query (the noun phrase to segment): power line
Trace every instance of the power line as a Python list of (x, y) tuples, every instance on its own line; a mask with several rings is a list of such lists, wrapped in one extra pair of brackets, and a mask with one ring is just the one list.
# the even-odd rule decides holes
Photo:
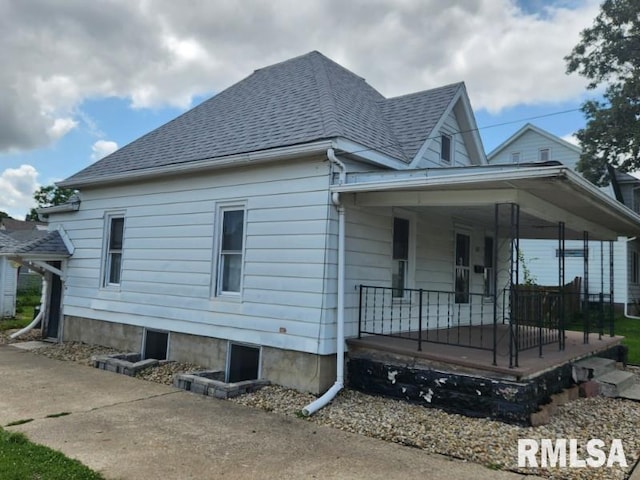
[[(453, 132), (454, 135), (475, 132), (480, 132), (478, 131), (522, 122), (532, 120), (554, 116), (580, 111), (580, 108), (573, 108), (575, 109), (570, 109), (532, 116), (495, 124), (488, 125), (471, 129)], [(345, 152), (350, 154), (376, 150), (373, 148), (366, 148), (362, 149)], [(376, 148), (392, 147), (396, 145), (394, 144), (384, 144), (380, 145), (377, 145)], [(440, 135), (425, 137), (424, 141), (436, 139), (440, 137)]]

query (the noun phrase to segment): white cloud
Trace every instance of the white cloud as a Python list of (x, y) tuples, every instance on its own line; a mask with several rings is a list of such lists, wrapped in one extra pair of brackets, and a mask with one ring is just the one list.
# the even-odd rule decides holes
[(598, 10), (599, 0), (579, 0), (545, 8), (541, 13), (524, 13), (513, 0), (353, 0), (313, 0), (302, 2), (249, 0), (242, 2), (197, 2), (188, 8), (173, 0), (140, 1), (114, 0), (110, 2), (73, 0), (63, 2), (0, 0), (0, 42), (3, 46), (3, 67), (0, 71), (0, 152), (37, 148), (68, 132), (83, 99), (114, 96), (129, 99), (134, 108), (151, 108), (166, 104), (187, 108), (195, 95), (222, 90), (258, 68), (317, 49), (363, 77), (384, 94), (390, 96), (421, 90), (464, 79), (474, 106), (494, 112), (519, 104), (537, 104), (577, 98), (584, 90), (585, 83), (579, 76), (566, 76), (564, 58), (579, 39), (578, 32), (591, 24)]
[(38, 173), (33, 166), (24, 164), (17, 168), (9, 168), (0, 173), (0, 211), (4, 211), (14, 218), (23, 219), (30, 209), (36, 206), (33, 195), (39, 186), (37, 182)]
[(91, 160), (95, 161), (99, 160), (112, 153), (118, 149), (118, 145), (116, 142), (112, 141), (98, 140), (93, 144), (92, 149)]
[(59, 118), (55, 119), (53, 125), (49, 128), (48, 132), (49, 136), (52, 140), (56, 140), (62, 137), (72, 130), (77, 127), (78, 121), (68, 117), (66, 118)]
[(561, 138), (569, 143), (570, 143), (579, 147), (580, 147), (580, 143), (578, 139), (575, 135), (576, 134), (568, 134), (561, 137)]

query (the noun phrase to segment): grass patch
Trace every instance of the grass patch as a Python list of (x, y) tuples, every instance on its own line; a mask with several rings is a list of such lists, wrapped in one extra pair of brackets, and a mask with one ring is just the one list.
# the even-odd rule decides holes
[(621, 317), (617, 317), (615, 321), (614, 332), (617, 335), (621, 335), (625, 337), (622, 343), (628, 347), (628, 363), (636, 365), (640, 365), (640, 320)]
[(34, 420), (32, 419), (34, 418), (31, 418), (27, 419), (23, 419), (11, 422), (6, 425), (7, 427), (20, 425), (28, 423)]
[(16, 318), (0, 319), (0, 331), (4, 331), (14, 329), (20, 329), (26, 327), (32, 321), (27, 318), (17, 317)]
[(20, 433), (8, 432), (0, 428), (0, 477), (4, 480), (21, 480), (25, 479), (52, 480), (104, 480), (103, 476), (91, 470), (76, 460), (66, 457), (61, 453), (44, 446), (35, 444), (29, 441), (26, 436)]

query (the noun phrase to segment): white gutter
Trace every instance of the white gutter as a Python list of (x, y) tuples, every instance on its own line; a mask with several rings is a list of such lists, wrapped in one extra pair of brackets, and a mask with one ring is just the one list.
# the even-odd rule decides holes
[[(336, 324), (337, 328), (336, 335), (337, 346), (336, 347), (336, 382), (322, 396), (309, 404), (302, 409), (303, 416), (309, 416), (325, 406), (331, 401), (344, 386), (344, 355), (345, 351), (344, 324), (345, 246), (345, 209), (340, 200), (339, 193), (335, 192), (332, 195), (332, 201), (337, 209), (339, 222), (338, 225), (338, 243), (337, 314)], [(346, 166), (336, 157), (333, 148), (327, 149), (327, 156), (330, 161), (340, 169), (340, 183), (344, 182), (346, 178)]]
[[(628, 313), (628, 304), (629, 300), (628, 295), (629, 295), (628, 276), (627, 277), (627, 281), (625, 284), (625, 289), (624, 312), (624, 316), (625, 318), (634, 319), (640, 320), (640, 316), (633, 316)], [(630, 238), (625, 240), (626, 243), (630, 242), (636, 239), (638, 237), (632, 237)], [(628, 254), (628, 245), (624, 245), (627, 247), (626, 251)]]
[(10, 337), (12, 339), (16, 338), (30, 331), (41, 321), (44, 316), (48, 284), (45, 277), (43, 275), (42, 282), (42, 290), (40, 302), (40, 310), (38, 314), (32, 322), (28, 325), (22, 329), (17, 332), (13, 333)]
[(225, 157), (210, 158), (186, 162), (179, 164), (173, 164), (152, 168), (147, 168), (136, 171), (129, 171), (117, 174), (92, 177), (82, 179), (57, 182), (56, 186), (67, 188), (76, 188), (90, 186), (97, 186), (110, 183), (127, 182), (151, 177), (155, 177), (177, 173), (186, 173), (225, 168), (251, 163), (252, 164), (298, 157), (323, 152), (332, 146), (332, 141), (320, 141), (312, 143), (272, 149), (249, 153), (232, 155)]

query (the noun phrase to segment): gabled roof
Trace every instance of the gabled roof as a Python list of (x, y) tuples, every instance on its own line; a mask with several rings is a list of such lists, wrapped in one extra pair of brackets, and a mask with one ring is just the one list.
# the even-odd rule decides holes
[(204, 161), (210, 166), (231, 156), (311, 143), (322, 140), (345, 139), (380, 153), (401, 164), (408, 164), (464, 84), (460, 83), (401, 97), (387, 99), (358, 76), (319, 53), (315, 51), (259, 70), (182, 115), (131, 143), (58, 184), (65, 187), (102, 182), (132, 174), (140, 176), (142, 172), (173, 171)]
[(550, 141), (568, 148), (579, 154), (581, 153), (581, 149), (577, 146), (530, 123), (527, 123), (521, 128), (487, 155), (487, 159), (490, 161), (502, 151), (526, 133), (530, 131), (534, 132), (546, 138)]

